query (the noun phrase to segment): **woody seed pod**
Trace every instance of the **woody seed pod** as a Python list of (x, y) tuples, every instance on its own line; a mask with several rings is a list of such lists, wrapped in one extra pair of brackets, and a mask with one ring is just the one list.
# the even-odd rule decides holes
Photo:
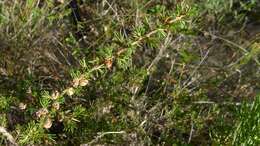
[(47, 118), (44, 123), (43, 127), (47, 129), (51, 128), (52, 124), (52, 122), (50, 118)]
[(71, 87), (67, 89), (66, 90), (67, 95), (71, 96), (75, 93), (74, 88)]

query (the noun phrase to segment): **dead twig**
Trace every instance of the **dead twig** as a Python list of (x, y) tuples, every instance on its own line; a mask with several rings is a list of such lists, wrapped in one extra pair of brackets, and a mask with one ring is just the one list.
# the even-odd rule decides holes
[(232, 105), (239, 106), (243, 104), (239, 102), (225, 102), (219, 103), (212, 101), (196, 101), (192, 103), (197, 104), (207, 104), (218, 105), (216, 104), (223, 105)]
[(123, 131), (117, 131), (113, 132), (107, 132), (99, 133), (98, 137), (97, 135), (96, 138), (91, 141), (87, 144), (81, 144), (83, 145), (87, 145), (85, 146), (91, 145), (95, 143), (100, 139), (106, 135), (113, 134), (124, 134), (127, 132)]

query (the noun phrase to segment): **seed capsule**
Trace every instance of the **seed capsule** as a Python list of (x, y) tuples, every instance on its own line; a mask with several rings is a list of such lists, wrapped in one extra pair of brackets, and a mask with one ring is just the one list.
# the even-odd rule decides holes
[(79, 85), (83, 87), (84, 86), (88, 85), (89, 81), (86, 79), (82, 78), (79, 83)]
[(54, 102), (52, 105), (52, 106), (55, 110), (59, 110), (60, 106), (59, 102)]
[(57, 90), (53, 92), (51, 96), (52, 99), (55, 100), (60, 96), (60, 94)]
[(39, 118), (48, 114), (48, 110), (45, 108), (41, 108), (43, 109), (39, 109), (36, 113), (36, 116)]
[(24, 110), (26, 109), (27, 105), (25, 103), (21, 102), (20, 104), (19, 102), (19, 109)]
[(73, 81), (73, 87), (75, 87), (75, 88), (79, 86), (80, 82), (80, 78), (77, 78), (73, 79), (72, 83)]
[(47, 129), (51, 128), (52, 124), (52, 122), (50, 118), (47, 118), (44, 123), (43, 127)]
[(71, 87), (67, 89), (66, 90), (67, 95), (71, 96), (75, 93), (74, 88)]

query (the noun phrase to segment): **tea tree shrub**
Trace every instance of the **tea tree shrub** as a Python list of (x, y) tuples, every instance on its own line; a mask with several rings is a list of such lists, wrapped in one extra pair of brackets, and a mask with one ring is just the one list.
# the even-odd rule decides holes
[(108, 0), (90, 1), (92, 0), (73, 1), (77, 6), (77, 15), (80, 21), (73, 17), (74, 12), (69, 5), (71, 1), (35, 0), (18, 1), (14, 0), (3, 0), (0, 5), (0, 145), (255, 145), (259, 144), (259, 93), (260, 85), (259, 56), (259, 46), (258, 15), (259, 5), (257, 1), (189, 0), (158, 1), (154, 0), (112, 1)]

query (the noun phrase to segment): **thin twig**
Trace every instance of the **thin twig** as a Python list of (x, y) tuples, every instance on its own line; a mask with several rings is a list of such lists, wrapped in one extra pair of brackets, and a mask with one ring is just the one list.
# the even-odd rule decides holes
[[(158, 63), (158, 61), (162, 58), (164, 53), (166, 49), (169, 45), (171, 40), (170, 35), (170, 33), (168, 33), (166, 38), (164, 42), (160, 48), (159, 52), (155, 58), (151, 63), (149, 67), (147, 69), (148, 73), (151, 69), (152, 67), (153, 66)], [(174, 39), (174, 43), (177, 39), (178, 41), (179, 36), (175, 41)]]
[[(236, 43), (229, 40), (220, 36), (218, 36), (214, 34), (207, 32), (203, 32), (208, 35), (209, 35), (214, 38), (221, 40), (229, 44), (238, 48), (243, 51), (245, 55), (248, 55), (250, 52), (245, 48), (241, 46), (243, 45), (236, 44)], [(258, 58), (253, 57), (254, 61), (259, 65), (260, 65), (260, 62), (256, 59)]]
[(192, 121), (191, 126), (191, 128), (189, 136), (188, 143), (192, 142), (191, 141), (194, 129), (194, 123)]
[[(195, 74), (204, 61), (206, 60), (211, 49), (209, 49), (201, 60), (199, 64), (193, 71), (191, 74), (190, 78), (186, 80), (185, 84), (184, 82), (184, 87), (182, 87), (180, 92), (178, 93), (181, 93), (181, 91), (190, 85), (194, 82), (195, 82), (195, 78), (193, 81), (192, 78)], [(192, 80), (189, 82), (187, 81)]]
[[(123, 131), (116, 131), (114, 132), (106, 132), (102, 133), (97, 136), (96, 137), (96, 138), (91, 141), (87, 144), (86, 145), (91, 145), (96, 142), (100, 139), (106, 135), (113, 134), (124, 134), (127, 132)], [(86, 144), (82, 144), (84, 145)]]
[[(170, 69), (168, 73), (169, 78), (171, 74), (172, 73), (175, 62), (175, 59), (171, 61), (171, 65)], [(168, 82), (166, 82), (164, 89), (163, 93), (164, 92), (165, 94), (168, 86)]]
[(146, 36), (141, 37), (136, 41), (131, 44), (133, 46), (137, 45), (143, 40), (146, 38), (148, 38), (152, 35), (158, 32), (166, 30), (164, 29), (157, 29), (155, 30), (154, 30), (145, 35)]
[[(164, 42), (160, 48), (160, 50), (156, 57), (155, 58), (151, 63), (147, 69), (148, 72), (150, 72), (150, 71), (152, 67), (152, 66), (156, 65), (163, 56), (164, 53), (166, 49), (169, 45), (171, 41), (170, 34), (171, 33), (168, 33), (166, 38)], [(145, 92), (144, 96), (145, 95), (146, 95), (148, 91), (151, 81), (152, 77), (152, 75), (150, 75), (149, 78), (148, 82)], [(176, 41), (179, 37), (176, 39), (175, 39)]]
[(223, 41), (227, 42), (227, 43), (232, 45), (238, 48), (244, 52), (244, 53), (248, 53), (248, 51), (244, 48), (240, 46), (242, 45), (239, 45), (227, 39), (220, 36), (218, 36), (214, 34), (206, 32), (205, 33), (205, 34), (209, 34), (211, 37), (216, 38)]
[(225, 102), (219, 103), (212, 101), (196, 101), (192, 103), (197, 104), (214, 104), (227, 105), (234, 105), (239, 106), (242, 104), (239, 102)]
[[(68, 65), (71, 66), (72, 65), (68, 59), (67, 60), (67, 56), (66, 58), (64, 54), (59, 48), (60, 47), (56, 47), (59, 52), (65, 60)], [(61, 47), (66, 48), (54, 35), (53, 37), (54, 39)]]

